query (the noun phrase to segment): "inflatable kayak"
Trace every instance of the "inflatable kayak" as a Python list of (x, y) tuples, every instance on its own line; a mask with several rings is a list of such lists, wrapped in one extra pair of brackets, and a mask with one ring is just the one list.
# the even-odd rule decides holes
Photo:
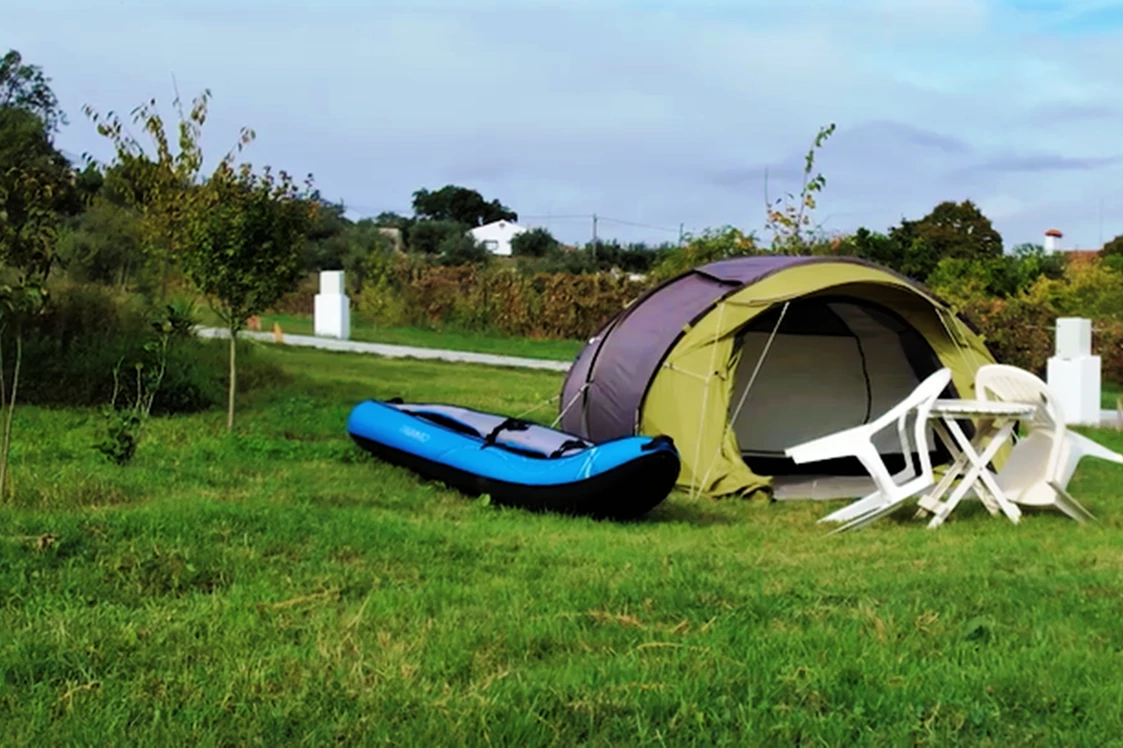
[(356, 405), (348, 418), (347, 431), (358, 446), (381, 459), (410, 469), (427, 478), (439, 480), (469, 495), (489, 494), (495, 504), (624, 520), (642, 515), (663, 501), (673, 488), (680, 469), (680, 457), (670, 437), (630, 436), (595, 444), (555, 429), (504, 416), (448, 405), (369, 400)]

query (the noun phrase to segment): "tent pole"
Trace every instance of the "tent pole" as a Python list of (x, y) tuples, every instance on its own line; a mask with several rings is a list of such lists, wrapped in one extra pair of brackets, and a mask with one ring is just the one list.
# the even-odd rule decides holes
[(785, 302), (780, 315), (759, 357), (753, 372), (747, 385), (733, 414), (730, 418), (730, 428), (739, 415), (742, 408), (760, 370), (764, 360), (768, 353), (781, 324), (791, 303), (790, 300)]
[[(699, 414), (699, 421), (695, 451), (695, 465), (698, 466), (700, 461), (703, 430), (710, 386), (716, 365), (716, 345), (722, 329), (722, 323), (726, 307), (724, 300), (719, 304), (717, 323), (713, 339), (711, 343), (711, 359), (710, 366), (706, 374), (702, 403)], [(691, 495), (692, 499), (702, 491), (702, 483), (695, 484), (692, 476), (692, 488)], [(695, 469), (693, 476), (698, 475)]]

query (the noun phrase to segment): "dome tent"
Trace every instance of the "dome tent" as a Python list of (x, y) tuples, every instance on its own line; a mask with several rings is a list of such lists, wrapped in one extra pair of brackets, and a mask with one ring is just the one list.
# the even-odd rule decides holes
[[(606, 323), (580, 352), (566, 376), (560, 399), (560, 429), (597, 442), (632, 434), (667, 434), (673, 438), (683, 458), (679, 485), (714, 497), (771, 490), (773, 476), (799, 471), (784, 456), (785, 447), (873, 419), (909, 394), (928, 374), (945, 365), (953, 372), (947, 396), (973, 392), (974, 371), (994, 360), (981, 338), (925, 287), (893, 271), (856, 258), (765, 255), (728, 259), (695, 268), (651, 289)], [(896, 433), (884, 433), (879, 448), (903, 461)], [(937, 464), (946, 453), (933, 455)]]

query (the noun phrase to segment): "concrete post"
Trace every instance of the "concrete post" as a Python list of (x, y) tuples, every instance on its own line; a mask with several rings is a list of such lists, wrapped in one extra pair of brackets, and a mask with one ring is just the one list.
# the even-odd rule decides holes
[(1060, 318), (1056, 320), (1055, 354), (1047, 361), (1047, 383), (1058, 397), (1067, 425), (1099, 425), (1101, 404), (1101, 361), (1099, 356), (1092, 355), (1091, 336), (1092, 331), (1091, 320), (1083, 318)]
[(345, 292), (344, 271), (321, 271), (320, 276), (320, 292), (314, 297), (314, 332), (316, 336), (340, 338), (345, 340), (350, 338), (350, 310), (349, 299)]

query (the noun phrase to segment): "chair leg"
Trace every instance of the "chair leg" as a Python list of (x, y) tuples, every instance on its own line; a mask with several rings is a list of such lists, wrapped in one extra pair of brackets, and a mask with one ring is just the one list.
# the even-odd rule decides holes
[(1050, 488), (1053, 488), (1057, 495), (1057, 506), (1066, 514), (1078, 522), (1083, 524), (1086, 520), (1097, 521), (1092, 513), (1084, 507), (1062, 486), (1057, 481), (1049, 481)]
[(903, 497), (896, 501), (888, 500), (881, 504), (875, 509), (853, 519), (846, 524), (833, 530), (829, 535), (833, 535), (865, 526), (875, 520), (893, 513), (904, 504), (908, 497)]
[(862, 515), (880, 506), (885, 500), (882, 491), (878, 490), (841, 508), (819, 520), (819, 522), (837, 522), (846, 521)]
[(1118, 463), (1123, 463), (1123, 456), (1076, 432), (1068, 430), (1066, 435), (1074, 449), (1079, 454), (1079, 458), (1088, 457), (1094, 457)]

